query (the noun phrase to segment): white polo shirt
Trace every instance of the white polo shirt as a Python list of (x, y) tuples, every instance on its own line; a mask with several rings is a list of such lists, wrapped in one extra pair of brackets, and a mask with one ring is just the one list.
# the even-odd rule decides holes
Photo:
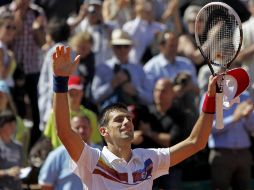
[(77, 174), (81, 179), (84, 185), (84, 189), (95, 190), (118, 190), (122, 189), (135, 190), (151, 190), (152, 188), (153, 180), (159, 177), (168, 173), (170, 164), (170, 153), (169, 148), (153, 149), (141, 149), (141, 148), (132, 150), (132, 158), (128, 163), (124, 160), (116, 156), (107, 149), (105, 146), (102, 151), (98, 149), (93, 148), (85, 144), (85, 147), (77, 163), (72, 160), (72, 166), (75, 174)]

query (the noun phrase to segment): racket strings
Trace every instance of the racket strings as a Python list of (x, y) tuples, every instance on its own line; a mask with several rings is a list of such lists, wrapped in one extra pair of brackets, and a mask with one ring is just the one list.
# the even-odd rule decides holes
[(209, 6), (204, 9), (198, 17), (199, 22), (203, 21), (204, 26), (204, 30), (203, 34), (199, 35), (199, 38), (202, 50), (205, 55), (213, 64), (226, 67), (225, 66), (233, 60), (236, 55), (240, 41), (240, 35), (235, 31), (239, 30), (238, 23), (236, 19), (234, 14), (232, 14), (229, 10), (224, 7), (215, 5), (213, 6)]

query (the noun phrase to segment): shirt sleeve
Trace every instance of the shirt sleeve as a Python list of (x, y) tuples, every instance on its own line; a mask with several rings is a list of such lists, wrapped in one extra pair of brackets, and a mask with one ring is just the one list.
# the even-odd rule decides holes
[(153, 174), (153, 178), (155, 179), (163, 175), (164, 175), (168, 174), (170, 165), (170, 149), (168, 148), (160, 148), (156, 149), (148, 149), (154, 151), (155, 154), (152, 156), (151, 157), (153, 160), (154, 165)]
[(97, 163), (101, 152), (99, 149), (93, 148), (86, 144), (85, 144), (84, 148), (78, 161), (76, 162), (72, 160), (71, 161), (71, 168), (73, 172), (81, 178), (84, 183), (86, 181), (88, 177), (93, 171)]
[(104, 100), (108, 97), (113, 93), (113, 89), (111, 83), (112, 78), (113, 80), (113, 76), (112, 72), (109, 67), (101, 63), (100, 67), (96, 67), (96, 72), (92, 82), (92, 94), (94, 101), (98, 103)]
[(40, 184), (53, 186), (57, 180), (59, 173), (60, 168), (57, 162), (56, 156), (54, 155), (54, 151), (49, 154), (40, 171), (38, 179), (39, 183)]
[(141, 81), (142, 81), (141, 85), (137, 86), (138, 95), (141, 102), (145, 103), (146, 104), (151, 104), (153, 100), (153, 94), (152, 83), (147, 77), (142, 67), (139, 72), (140, 80)]

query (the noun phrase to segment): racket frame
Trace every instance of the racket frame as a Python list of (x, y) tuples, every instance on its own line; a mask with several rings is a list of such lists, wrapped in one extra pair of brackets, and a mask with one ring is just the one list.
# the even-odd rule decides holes
[[(225, 3), (219, 2), (212, 2), (207, 4), (199, 10), (195, 20), (195, 38), (197, 45), (198, 48), (206, 63), (207, 63), (210, 70), (213, 76), (217, 75), (214, 70), (212, 66), (213, 65), (215, 65), (225, 69), (222, 75), (226, 74), (227, 70), (231, 65), (238, 55), (241, 49), (243, 37), (242, 24), (240, 19), (238, 15), (234, 9)], [(230, 14), (233, 14), (237, 22), (238, 26), (240, 38), (239, 44), (234, 56), (229, 62), (224, 65), (220, 65), (215, 63), (207, 57), (202, 49), (202, 46), (199, 39), (197, 24), (198, 21), (200, 16), (207, 7), (211, 6), (215, 6), (213, 5), (220, 6), (221, 6), (227, 9)], [(224, 76), (223, 75), (221, 80), (219, 85), (217, 81), (216, 88), (216, 129), (220, 129), (224, 128), (223, 119), (223, 84)]]

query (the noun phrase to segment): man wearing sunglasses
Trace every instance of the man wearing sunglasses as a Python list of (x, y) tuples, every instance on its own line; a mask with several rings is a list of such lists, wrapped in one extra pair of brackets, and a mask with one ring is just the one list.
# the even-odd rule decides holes
[(119, 29), (115, 29), (112, 33), (111, 39), (111, 43), (114, 56), (104, 64), (100, 64), (96, 69), (96, 73), (92, 83), (92, 94), (95, 101), (97, 103), (103, 107), (111, 103), (120, 102), (127, 104), (148, 104), (152, 102), (152, 92), (151, 85), (149, 83), (141, 65), (137, 64), (133, 64), (129, 59), (129, 53), (133, 44), (129, 34)]

